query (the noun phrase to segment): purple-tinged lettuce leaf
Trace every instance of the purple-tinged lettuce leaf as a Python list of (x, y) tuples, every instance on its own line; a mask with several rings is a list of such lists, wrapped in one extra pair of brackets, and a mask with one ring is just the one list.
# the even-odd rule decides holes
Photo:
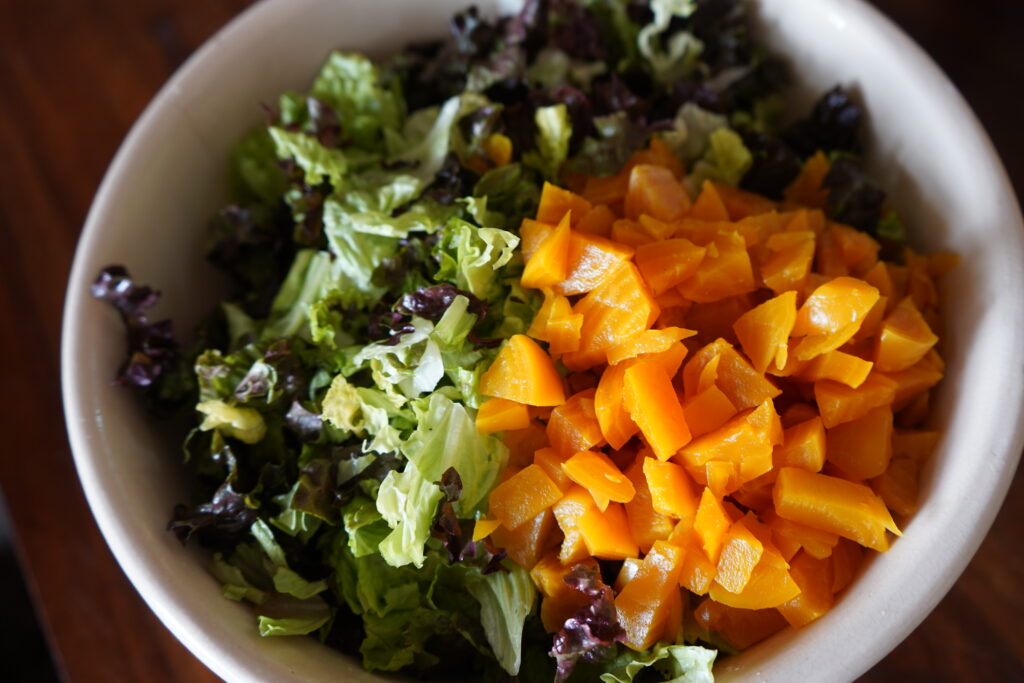
[(862, 109), (853, 102), (849, 94), (840, 86), (835, 86), (818, 100), (808, 118), (793, 125), (782, 134), (786, 142), (805, 159), (821, 149), (827, 152), (842, 151), (855, 152), (859, 150), (858, 131), (862, 116)]
[(874, 181), (868, 177), (855, 159), (848, 157), (841, 157), (834, 160), (830, 169), (821, 186), (829, 190), (828, 201), (828, 209), (830, 217), (837, 222), (848, 224), (860, 230), (876, 234), (886, 195)]
[(614, 605), (614, 595), (612, 589), (603, 582), (598, 571), (583, 565), (578, 565), (563, 579), (570, 587), (582, 592), (590, 601), (566, 621), (562, 628), (554, 637), (550, 655), (556, 659), (557, 664), (556, 683), (562, 683), (568, 679), (578, 662), (599, 663), (614, 656), (617, 644), (625, 640), (625, 633), (618, 621)]

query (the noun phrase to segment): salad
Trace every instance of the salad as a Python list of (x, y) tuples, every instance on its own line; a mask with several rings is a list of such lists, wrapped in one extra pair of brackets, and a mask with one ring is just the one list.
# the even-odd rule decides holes
[(192, 415), (183, 453), (198, 482), (194, 497), (175, 508), (168, 529), (211, 550), (211, 570), (226, 598), (249, 603), (262, 636), (310, 636), (358, 658), (369, 671), (403, 671), (418, 677), (487, 680), (711, 681), (714, 660), (823, 614), (857, 569), (864, 547), (883, 551), (898, 517), (913, 513), (918, 468), (938, 436), (918, 428), (928, 412), (928, 390), (942, 378), (935, 279), (954, 260), (907, 250), (903, 225), (860, 164), (860, 109), (840, 86), (826, 93), (802, 119), (783, 109), (786, 68), (751, 39), (740, 0), (529, 0), (517, 15), (489, 20), (472, 7), (452, 18), (449, 37), (375, 62), (359, 54), (332, 52), (307, 92), (284, 93), (261, 126), (237, 143), (230, 166), (234, 198), (212, 221), (208, 256), (234, 287), (183, 349), (168, 323), (147, 316), (159, 295), (114, 265), (101, 272), (92, 292), (118, 309), (128, 330), (129, 357), (117, 376), (159, 414)]

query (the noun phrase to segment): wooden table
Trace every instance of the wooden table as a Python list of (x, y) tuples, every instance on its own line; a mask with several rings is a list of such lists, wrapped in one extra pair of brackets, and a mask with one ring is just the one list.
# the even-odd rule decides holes
[[(98, 533), (77, 481), (62, 424), (58, 361), (61, 305), (75, 243), (93, 194), (118, 144), (152, 95), (190, 52), (247, 4), (245, 0), (172, 1), (168, 0), (54, 0), (30, 2), (0, 1), (0, 284), (0, 357), (3, 361), (0, 426), (6, 445), (0, 461), (0, 481), (14, 521), (19, 555), (57, 667), (65, 679), (76, 681), (201, 681), (217, 680), (162, 627), (124, 577)], [(1024, 647), (1020, 630), (1024, 604), (1024, 555), (1019, 551), (1024, 527), (1024, 483), (1018, 475), (998, 520), (969, 568), (931, 616), (864, 679), (872, 682), (916, 678), (945, 681), (1021, 679), (1024, 674)], [(1024, 187), (1024, 139), (1021, 114), (1024, 109), (1024, 13), (1017, 2), (978, 0), (965, 6), (958, 0), (878, 0), (877, 4), (907, 29), (936, 57), (971, 102), (1000, 149), (1019, 191)]]

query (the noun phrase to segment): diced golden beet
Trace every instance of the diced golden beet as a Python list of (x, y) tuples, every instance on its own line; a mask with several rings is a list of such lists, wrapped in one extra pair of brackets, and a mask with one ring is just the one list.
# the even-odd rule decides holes
[[(547, 632), (558, 632), (564, 625), (566, 620), (589, 602), (589, 598), (581, 591), (576, 590), (567, 584), (564, 579), (572, 570), (571, 566), (563, 565), (556, 554), (548, 553), (536, 563), (530, 573), (534, 583), (542, 595), (541, 609), (540, 611), (542, 623)], [(588, 558), (587, 566), (596, 566), (592, 558)]]
[(536, 420), (531, 420), (530, 424), (524, 429), (505, 432), (502, 436), (502, 441), (509, 450), (509, 466), (524, 467), (532, 463), (536, 450), (547, 446), (547, 438), (544, 426)]
[(709, 594), (712, 600), (736, 608), (754, 610), (776, 607), (796, 597), (800, 592), (800, 588), (792, 578), (788, 570), (765, 562), (760, 562), (754, 569), (744, 589), (738, 593), (732, 593), (716, 582), (711, 583)]
[(568, 276), (552, 285), (556, 293), (569, 296), (586, 293), (598, 286), (613, 272), (618, 264), (633, 257), (634, 249), (597, 235), (590, 235), (572, 230), (569, 240), (567, 263)]
[(625, 215), (636, 221), (643, 213), (662, 221), (672, 221), (682, 217), (690, 208), (690, 199), (682, 185), (671, 171), (663, 167), (646, 164), (637, 164), (630, 172), (629, 183), (625, 200)]
[(770, 509), (772, 505), (772, 489), (774, 485), (775, 475), (774, 470), (769, 471), (751, 480), (744, 483), (732, 493), (732, 497), (738, 503), (751, 510), (759, 512)]
[(918, 466), (911, 458), (896, 458), (891, 461), (887, 470), (871, 482), (872, 487), (876, 494), (880, 496), (890, 510), (900, 515), (909, 516), (916, 511), (918, 504)]
[(625, 372), (627, 365), (621, 364), (608, 367), (601, 375), (594, 399), (595, 413), (603, 436), (613, 448), (619, 449), (634, 435), (638, 432), (639, 428), (633, 420), (625, 406), (624, 396), (625, 392), (624, 385)]
[(756, 287), (751, 263), (743, 237), (737, 231), (717, 235), (709, 244), (704, 257), (692, 275), (678, 286), (685, 297), (697, 302), (712, 302), (728, 297), (754, 291)]
[(603, 453), (592, 451), (582, 451), (575, 454), (562, 464), (562, 469), (573, 481), (587, 489), (592, 493), (616, 502), (627, 502), (632, 499), (635, 494), (634, 486), (624, 474)]
[(477, 430), (486, 434), (504, 431), (524, 429), (530, 425), (530, 416), (528, 407), (523, 404), (500, 398), (491, 398), (484, 402), (477, 411), (476, 424)]
[(611, 233), (612, 225), (616, 219), (615, 214), (605, 205), (601, 204), (592, 207), (577, 223), (576, 228), (579, 232), (602, 237), (609, 237)]
[(564, 280), (569, 275), (570, 214), (566, 213), (561, 219), (554, 231), (548, 234), (536, 248), (525, 265), (521, 278), (521, 283), (523, 287), (534, 288), (549, 287)]
[(593, 204), (602, 204), (613, 205), (623, 201), (628, 190), (629, 176), (629, 169), (625, 167), (614, 175), (603, 177), (587, 176), (582, 194), (585, 198)]
[(686, 217), (675, 222), (676, 227), (675, 237), (688, 239), (695, 244), (702, 246), (707, 246), (720, 234), (736, 231), (736, 224), (730, 221), (712, 221), (700, 220), (690, 217)]
[(706, 253), (706, 248), (695, 245), (683, 237), (640, 245), (636, 249), (635, 259), (638, 269), (656, 296), (670, 290), (683, 282), (697, 270)]
[(871, 410), (862, 417), (836, 426), (828, 430), (826, 451), (828, 461), (837, 468), (850, 480), (861, 481), (881, 475), (888, 467), (892, 450), (893, 416), (891, 406), (881, 406)]
[(867, 233), (847, 225), (831, 222), (827, 228), (839, 250), (844, 263), (850, 273), (863, 275), (870, 271), (878, 262), (878, 252), (881, 245)]
[(580, 519), (586, 511), (592, 508), (596, 508), (593, 498), (587, 490), (579, 486), (572, 486), (566, 493), (552, 508), (556, 521), (564, 536), (559, 554), (559, 558), (562, 563), (567, 565), (576, 563), (588, 557), (588, 551), (579, 527)]
[(818, 411), (814, 406), (807, 403), (799, 402), (792, 404), (784, 410), (780, 417), (783, 428), (787, 429), (798, 424), (819, 416)]
[(533, 406), (555, 406), (564, 403), (565, 397), (563, 383), (550, 356), (527, 336), (518, 333), (508, 339), (489, 368), (480, 376), (479, 387), (480, 393), (486, 396), (497, 397)]
[(939, 382), (943, 376), (943, 372), (929, 364), (926, 357), (913, 366), (901, 371), (879, 374), (887, 378), (894, 383), (895, 387), (892, 401), (894, 410), (900, 410), (908, 404), (912, 399), (925, 392)]
[(701, 191), (690, 210), (689, 216), (700, 220), (711, 221), (726, 221), (730, 220), (728, 211), (714, 184), (706, 180), (702, 184)]
[(527, 570), (531, 569), (551, 546), (552, 534), (556, 526), (552, 510), (548, 507), (514, 530), (510, 530), (503, 525), (496, 528), (491, 534), (490, 538), (495, 545), (504, 549), (512, 560)]
[(721, 198), (729, 214), (730, 219), (734, 221), (739, 220), (748, 216), (766, 213), (777, 208), (776, 202), (757, 194), (718, 182), (711, 182)]
[(709, 488), (705, 487), (702, 493), (694, 520), (693, 528), (705, 554), (712, 564), (717, 565), (724, 535), (733, 522), (722, 505), (721, 500), (716, 497)]
[(475, 522), (472, 537), (473, 541), (479, 541), (490, 535), (494, 530), (500, 526), (500, 520), (479, 518)]
[(814, 382), (822, 380), (830, 380), (841, 383), (855, 389), (861, 385), (868, 376), (873, 367), (873, 363), (839, 350), (835, 350), (819, 355), (808, 362), (805, 368), (797, 373), (801, 380)]
[(637, 221), (626, 219), (618, 219), (613, 223), (611, 239), (617, 243), (636, 249), (646, 244), (653, 243), (656, 241)]
[(643, 560), (639, 558), (626, 558), (623, 562), (619, 572), (616, 577), (613, 587), (614, 591), (618, 593), (634, 578), (642, 565)]
[(753, 511), (749, 511), (741, 517), (745, 527), (759, 540), (763, 547), (762, 564), (768, 564), (779, 568), (788, 569), (789, 565), (777, 547), (774, 541), (775, 534), (771, 527), (759, 520), (757, 514)]
[(548, 342), (551, 355), (557, 357), (567, 352), (578, 350), (583, 319), (582, 315), (573, 313), (568, 299), (564, 296), (555, 294), (553, 290), (544, 288), (544, 303), (535, 316), (527, 333), (532, 338)]
[(547, 435), (552, 446), (561, 453), (568, 455), (589, 449), (600, 444), (603, 440), (594, 405), (595, 389), (588, 389), (573, 395), (563, 404), (554, 408), (547, 424)]
[(773, 434), (777, 429), (781, 435), (781, 427), (759, 424), (748, 419), (755, 411), (749, 411), (735, 416), (721, 427), (693, 440), (679, 451), (677, 460), (685, 464), (690, 474), (700, 481), (700, 473), (710, 461), (731, 462), (737, 466), (740, 479), (735, 485), (754, 479), (772, 468)]
[(863, 281), (847, 277), (837, 277), (815, 289), (798, 311), (792, 334), (797, 337), (803, 337), (792, 352), (798, 360), (809, 360), (816, 355), (837, 349), (852, 338), (879, 297), (878, 290)]
[(551, 323), (555, 320), (566, 317), (572, 314), (571, 305), (567, 297), (555, 294), (551, 289), (545, 288), (543, 292), (544, 298), (542, 305), (535, 315), (527, 332), (528, 336), (543, 341), (549, 341), (548, 336)]
[[(659, 329), (646, 330), (625, 340), (609, 349), (607, 353), (608, 362), (611, 366), (618, 364), (625, 360), (649, 354), (659, 354), (667, 351), (678, 342), (693, 336), (695, 331), (673, 326)], [(685, 346), (681, 351), (685, 356)]]
[(832, 561), (828, 559), (817, 559), (802, 551), (794, 557), (790, 569), (790, 575), (800, 588), (800, 595), (776, 607), (781, 615), (794, 627), (803, 626), (815, 620), (831, 609), (833, 602), (833, 590)]
[(850, 275), (840, 245), (835, 237), (834, 231), (827, 229), (818, 235), (816, 244), (815, 265), (816, 272), (828, 278), (835, 278)]
[(801, 550), (801, 545), (797, 540), (773, 531), (773, 542), (783, 558), (788, 562)]
[(670, 594), (678, 591), (678, 578), (683, 564), (684, 550), (662, 541), (657, 541), (646, 556), (636, 574), (615, 598), (615, 610), (620, 624), (626, 633), (625, 642), (631, 649), (645, 650), (662, 638), (670, 611)]
[(736, 320), (733, 327), (744, 351), (757, 372), (764, 373), (771, 362), (780, 369), (786, 365), (788, 350), (788, 340), (796, 319), (796, 293), (790, 290), (753, 308)]
[(637, 542), (632, 537), (624, 508), (621, 503), (611, 503), (606, 510), (602, 511), (595, 506), (586, 510), (579, 519), (578, 528), (588, 551), (591, 556), (603, 559), (618, 560), (636, 556), (638, 552)]
[(786, 622), (776, 609), (751, 610), (734, 608), (716, 602), (707, 597), (694, 611), (695, 621), (703, 628), (717, 634), (736, 650), (743, 650), (767, 638), (785, 627)]
[(938, 339), (915, 306), (912, 297), (905, 297), (884, 320), (876, 342), (874, 358), (875, 366), (883, 372), (892, 372), (904, 370), (916, 364), (937, 343)]
[(840, 424), (860, 418), (874, 408), (892, 404), (896, 395), (897, 383), (884, 375), (872, 372), (858, 388), (853, 389), (843, 384), (828, 380), (814, 382), (814, 395), (825, 427), (830, 429)]
[(694, 438), (719, 428), (737, 413), (736, 409), (725, 394), (713, 384), (683, 403), (684, 416)]
[(625, 406), (634, 421), (659, 459), (666, 460), (671, 457), (691, 439), (680, 402), (670, 379), (658, 364), (645, 358), (634, 362), (626, 369), (624, 378)]
[(667, 600), (667, 619), (661, 640), (668, 643), (683, 643), (685, 628), (685, 612), (687, 608), (688, 599), (678, 587), (670, 591)]
[(885, 530), (901, 535), (883, 502), (869, 487), (834, 477), (808, 472), (799, 468), (785, 467), (780, 469), (773, 493), (776, 513), (781, 517), (818, 529), (835, 533), (881, 552), (889, 549)]
[(551, 235), (555, 229), (555, 225), (540, 222), (532, 219), (527, 218), (522, 221), (519, 229), (520, 243), (520, 247), (524, 262), (528, 261), (547, 237)]
[(738, 410), (755, 407), (762, 404), (765, 400), (778, 396), (782, 392), (760, 373), (759, 373), (725, 340), (719, 339), (696, 352), (683, 369), (684, 386), (688, 397), (696, 394), (702, 369), (716, 356), (720, 356), (717, 368), (716, 384)]
[(819, 150), (811, 157), (806, 160), (800, 173), (797, 177), (784, 191), (784, 197), (787, 202), (818, 208), (825, 208), (829, 193), (828, 189), (823, 187), (823, 181), (830, 169), (830, 164), (824, 153)]
[(893, 435), (893, 459), (908, 458), (914, 461), (919, 468), (933, 453), (941, 436), (940, 432), (925, 430), (896, 430)]
[(740, 477), (739, 468), (735, 462), (718, 460), (710, 460), (704, 464), (704, 476), (703, 480), (716, 497), (721, 498), (732, 493), (741, 486), (742, 482)]
[[(787, 291), (802, 289), (810, 272), (815, 250), (815, 234), (809, 231), (803, 231), (798, 233), (777, 233), (766, 241), (766, 247), (770, 253), (760, 266), (759, 274), (765, 285), (777, 294)], [(797, 235), (796, 239), (790, 235)]]
[(573, 224), (583, 218), (592, 208), (590, 202), (578, 195), (549, 183), (545, 182), (543, 186), (536, 217), (538, 222), (553, 224), (557, 224), (567, 213), (571, 212)]
[(703, 345), (709, 344), (720, 338), (726, 340), (732, 344), (739, 344), (732, 326), (736, 320), (750, 309), (755, 304), (751, 294), (743, 294), (710, 303), (697, 303), (690, 306), (685, 318), (685, 326), (698, 332), (695, 338), (696, 343)]
[(663, 462), (655, 458), (645, 457), (642, 461), (642, 469), (651, 498), (653, 509), (661, 514), (682, 520), (694, 520), (697, 508), (697, 500), (689, 477), (681, 466), (671, 462)]
[(636, 494), (625, 506), (629, 527), (634, 539), (642, 552), (647, 552), (656, 541), (668, 539), (675, 527), (675, 522), (667, 515), (654, 509), (652, 494), (643, 471), (643, 462), (650, 460), (657, 462), (654, 458), (648, 457), (642, 452), (626, 470), (625, 474), (633, 484)]
[(812, 472), (819, 472), (824, 464), (826, 452), (826, 435), (823, 423), (820, 417), (816, 416), (810, 419), (795, 425), (785, 430), (783, 444), (775, 448), (773, 452), (773, 467), (797, 467)]
[(739, 593), (743, 591), (751, 577), (753, 570), (760, 560), (764, 550), (762, 543), (747, 529), (742, 520), (737, 520), (725, 534), (716, 568), (715, 583), (733, 593)]
[(832, 555), (833, 549), (840, 540), (838, 534), (810, 527), (800, 523), (780, 517), (773, 511), (767, 511), (764, 515), (765, 520), (773, 533), (773, 537), (780, 547), (785, 543), (780, 539), (786, 539), (796, 543), (812, 556), (819, 559)]
[(844, 538), (840, 538), (831, 555), (833, 574), (832, 590), (834, 594), (844, 589), (852, 580), (863, 561), (863, 549), (856, 543)]
[(908, 247), (904, 247), (904, 261), (908, 269), (907, 294), (911, 296), (918, 311), (936, 307), (938, 303), (938, 297), (937, 290), (931, 275), (927, 256), (919, 255)]
[(635, 266), (630, 261), (618, 264), (613, 274), (574, 305), (573, 312), (584, 316), (579, 350), (565, 355), (562, 360), (571, 370), (583, 370), (605, 362), (607, 350), (624, 340), (647, 329), (658, 316), (659, 310), (654, 299)]
[(540, 466), (530, 465), (497, 485), (491, 493), (489, 500), (490, 512), (508, 531), (514, 531), (559, 501), (563, 493)]
[(570, 455), (551, 447), (547, 447), (536, 450), (533, 462), (544, 470), (551, 479), (563, 492), (568, 491), (572, 484), (572, 480), (567, 475), (562, 468), (562, 463), (569, 459)]
[(665, 240), (672, 236), (677, 228), (676, 223), (668, 223), (652, 217), (646, 214), (641, 214), (637, 220), (642, 230), (657, 242)]
[(512, 158), (513, 148), (511, 140), (507, 136), (500, 133), (494, 133), (484, 139), (481, 145), (483, 151), (495, 166), (501, 166), (510, 162)]
[(661, 368), (667, 377), (673, 378), (677, 376), (687, 353), (687, 349), (685, 345), (680, 342), (671, 344), (666, 350), (659, 352), (643, 354), (640, 359), (654, 364)]
[(773, 235), (782, 231), (789, 219), (785, 214), (781, 214), (775, 211), (746, 217), (734, 223), (734, 229), (743, 236), (746, 245), (749, 251), (764, 243)]
[(699, 542), (691, 542), (687, 547), (679, 580), (680, 586), (698, 595), (706, 595), (716, 572), (716, 566), (707, 557)]

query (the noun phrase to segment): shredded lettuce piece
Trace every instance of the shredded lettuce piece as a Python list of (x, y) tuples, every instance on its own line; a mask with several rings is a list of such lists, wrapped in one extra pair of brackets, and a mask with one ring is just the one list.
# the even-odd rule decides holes
[(537, 591), (527, 571), (514, 564), (508, 571), (493, 572), (467, 584), (467, 589), (481, 604), (481, 621), (489, 643), (501, 667), (511, 676), (516, 676), (519, 672), (522, 655), (522, 638), (525, 621), (533, 609), (537, 598)]
[(714, 679), (712, 668), (718, 651), (698, 646), (682, 645), (673, 645), (660, 643), (651, 650), (640, 652), (627, 651), (610, 664), (607, 671), (599, 676), (602, 683), (631, 683), (640, 672), (649, 668), (655, 669), (664, 681), (671, 683), (713, 683)]

